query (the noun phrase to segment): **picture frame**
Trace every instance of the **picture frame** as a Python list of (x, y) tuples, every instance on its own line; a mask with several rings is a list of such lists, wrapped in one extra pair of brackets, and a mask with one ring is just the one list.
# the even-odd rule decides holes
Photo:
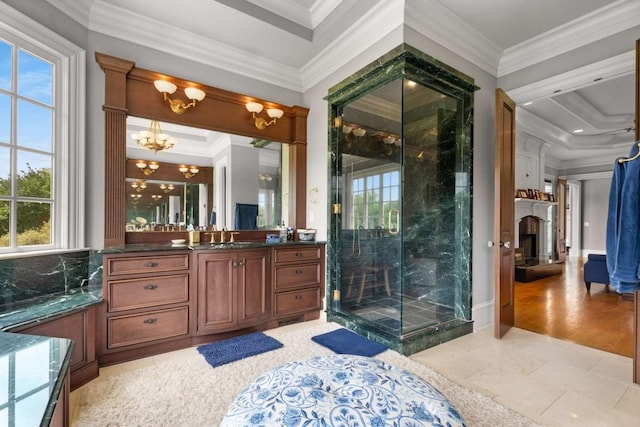
[(525, 265), (526, 262), (524, 252), (524, 248), (515, 248), (514, 253), (514, 258), (515, 264), (516, 266)]
[(545, 201), (549, 201), (549, 193), (542, 193), (542, 200)]
[(535, 192), (535, 199), (538, 200), (542, 200), (542, 198), (540, 190), (536, 189)]
[(524, 189), (518, 189), (516, 192), (516, 197), (521, 198), (529, 198), (528, 193), (528, 191)]
[(528, 198), (533, 199), (535, 198), (535, 194), (533, 189), (527, 189), (528, 194)]
[(555, 195), (551, 194), (549, 194), (549, 201), (554, 202), (556, 202)]

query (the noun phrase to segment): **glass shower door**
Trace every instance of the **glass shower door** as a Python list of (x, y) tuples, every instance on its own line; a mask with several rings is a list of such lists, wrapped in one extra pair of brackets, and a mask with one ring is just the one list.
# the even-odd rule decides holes
[[(402, 202), (401, 198), (402, 156), (401, 93), (402, 79), (397, 79), (345, 105), (341, 111), (342, 124), (338, 130), (337, 170), (341, 171), (338, 191), (340, 208), (338, 237), (340, 257), (340, 291), (339, 310), (344, 314), (396, 335), (402, 330), (402, 308), (400, 299)], [(382, 108), (385, 113), (376, 112), (375, 108)]]

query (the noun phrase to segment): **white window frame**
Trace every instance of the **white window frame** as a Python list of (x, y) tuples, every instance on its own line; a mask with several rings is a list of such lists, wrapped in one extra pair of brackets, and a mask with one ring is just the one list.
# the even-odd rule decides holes
[(68, 41), (59, 35), (0, 1), (0, 37), (11, 43), (15, 43), (32, 53), (54, 63), (54, 77), (53, 84), (55, 113), (53, 138), (54, 166), (54, 174), (52, 178), (52, 192), (54, 199), (54, 208), (52, 214), (52, 244), (44, 246), (9, 248), (0, 248), (0, 255), (27, 252), (47, 252), (85, 248), (85, 132), (86, 60), (85, 50)]

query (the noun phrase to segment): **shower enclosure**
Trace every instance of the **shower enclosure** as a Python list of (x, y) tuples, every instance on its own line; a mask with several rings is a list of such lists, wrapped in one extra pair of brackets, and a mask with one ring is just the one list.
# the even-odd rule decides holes
[(327, 307), (328, 319), (406, 354), (411, 354), (472, 331), (471, 310), (471, 151), (473, 91), (477, 89), (472, 79), (407, 45), (403, 44), (341, 83), (330, 89), (328, 97), (331, 122), (330, 131), (330, 227), (328, 235), (328, 278)]

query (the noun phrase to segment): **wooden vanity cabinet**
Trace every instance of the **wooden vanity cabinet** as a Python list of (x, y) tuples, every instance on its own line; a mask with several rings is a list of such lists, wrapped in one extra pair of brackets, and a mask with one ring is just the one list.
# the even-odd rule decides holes
[(269, 317), (269, 251), (266, 247), (255, 249), (208, 251), (196, 251), (197, 261), (197, 278), (198, 283), (197, 304), (197, 329), (196, 334), (201, 335), (230, 331), (258, 325), (266, 322)]
[(24, 334), (36, 335), (72, 339), (75, 344), (71, 357), (69, 370), (70, 374), (69, 384), (72, 391), (97, 377), (99, 372), (95, 349), (95, 307), (91, 306), (84, 309), (35, 323), (24, 327), (12, 329), (11, 332), (18, 332)]
[(281, 324), (289, 321), (308, 320), (318, 318), (324, 295), (324, 245), (314, 245), (305, 244), (294, 246), (273, 247), (273, 254), (274, 259), (273, 268), (273, 289), (271, 318)]
[(191, 330), (191, 298), (190, 279), (191, 267), (189, 251), (112, 254), (103, 255), (104, 270), (102, 315), (99, 324), (99, 360), (102, 365), (139, 357), (186, 346), (190, 342)]

